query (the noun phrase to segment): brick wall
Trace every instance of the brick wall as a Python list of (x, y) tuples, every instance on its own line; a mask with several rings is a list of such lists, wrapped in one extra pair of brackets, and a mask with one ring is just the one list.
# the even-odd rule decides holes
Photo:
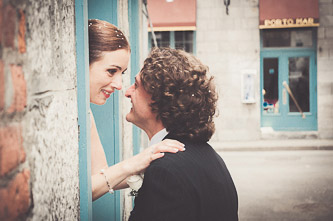
[(1, 119), (0, 126), (0, 214), (0, 220), (15, 220), (25, 217), (31, 207), (30, 173), (30, 169), (26, 162), (26, 152), (23, 144), (22, 127), (22, 114), (25, 110), (27, 105), (27, 96), (25, 75), (20, 62), (12, 61), (8, 61), (3, 54), (11, 53), (14, 57), (20, 57), (25, 51), (25, 16), (24, 12), (7, 2), (0, 1), (0, 115)]
[(79, 220), (79, 190), (77, 105), (75, 44), (74, 1), (70, 0), (57, 1), (47, 0), (26, 1), (22, 0), (0, 0), (0, 163), (0, 220)]

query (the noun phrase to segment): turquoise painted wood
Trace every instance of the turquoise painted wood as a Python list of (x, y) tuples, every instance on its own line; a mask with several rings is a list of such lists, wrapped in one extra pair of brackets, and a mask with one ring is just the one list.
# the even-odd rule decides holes
[(89, 77), (88, 44), (87, 7), (87, 0), (75, 0), (75, 10), (76, 32), (76, 54), (77, 76), (77, 91), (78, 113), (79, 141), (79, 177), (80, 199), (80, 220), (86, 221), (88, 220), (92, 220), (92, 205), (91, 182), (90, 138), (90, 128), (88, 112), (89, 110)]
[[(98, 132), (106, 155), (107, 161), (109, 166), (116, 164), (120, 161), (120, 151), (121, 139), (119, 119), (119, 93), (115, 92), (107, 101), (106, 104), (100, 106), (92, 104), (90, 106), (95, 118)], [(121, 220), (120, 192), (115, 190), (115, 194), (105, 194), (104, 196), (93, 202), (92, 208), (93, 210), (93, 221), (106, 220)], [(98, 19), (107, 21), (117, 26), (117, 0), (88, 0), (88, 19)]]
[[(261, 127), (271, 127), (277, 131), (317, 131), (317, 75), (316, 52), (316, 41), (314, 40), (313, 47), (309, 48), (293, 48), (271, 49), (265, 49), (261, 48), (260, 63), (260, 79), (261, 85), (260, 90), (261, 98), (260, 96), (261, 108)], [(289, 95), (287, 95), (286, 105), (282, 105), (283, 95), (283, 81), (286, 81), (289, 86), (289, 66), (288, 59), (292, 57), (309, 57), (309, 80), (310, 84), (309, 89), (309, 94), (310, 110), (304, 113), (306, 117), (304, 120), (299, 112), (290, 112), (289, 101)], [(263, 108), (263, 93), (262, 95), (264, 81), (263, 76), (263, 62), (264, 58), (278, 58), (278, 67), (279, 71), (278, 86), (279, 106), (280, 110), (279, 113), (264, 113)], [(315, 35), (314, 39), (316, 39)]]
[[(130, 63), (131, 69), (131, 84), (133, 84), (135, 80), (134, 80), (137, 73), (139, 73), (140, 69), (140, 48), (139, 35), (140, 27), (139, 20), (140, 22), (139, 15), (139, 1), (137, 0), (128, 0), (128, 16), (130, 32), (130, 39), (129, 39), (131, 47), (131, 65)], [(133, 154), (135, 154), (139, 153), (140, 149), (140, 140), (141, 130), (137, 127), (133, 125)]]

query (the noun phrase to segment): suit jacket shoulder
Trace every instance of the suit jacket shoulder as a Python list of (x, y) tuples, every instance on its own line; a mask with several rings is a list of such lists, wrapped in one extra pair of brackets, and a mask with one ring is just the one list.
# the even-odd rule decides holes
[(206, 143), (195, 143), (185, 140), (179, 140), (185, 144), (186, 151), (174, 154), (170, 153), (166, 153), (164, 157), (154, 161), (146, 170), (144, 180), (142, 187), (139, 191), (138, 196), (135, 200), (135, 206), (130, 220), (176, 220), (188, 221), (203, 220), (238, 220), (237, 212), (238, 208), (238, 204), (237, 193), (233, 181), (225, 164), (221, 157), (217, 154), (211, 146)]

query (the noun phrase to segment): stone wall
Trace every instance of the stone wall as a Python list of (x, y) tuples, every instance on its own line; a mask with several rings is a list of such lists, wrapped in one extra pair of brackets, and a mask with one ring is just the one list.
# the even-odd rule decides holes
[(320, 25), (318, 29), (317, 57), (317, 77), (318, 99), (318, 128), (319, 138), (328, 139), (328, 138), (333, 139), (333, 0), (319, 0)]
[(260, 74), (259, 69), (260, 57), (259, 18), (258, 0), (237, 0), (231, 1), (229, 8), (229, 15), (226, 14), (226, 8), (223, 1), (217, 0), (197, 1), (197, 55), (203, 63), (208, 65), (213, 76), (215, 76), (215, 81), (219, 93), (218, 116), (215, 120), (216, 126), (216, 132), (211, 141), (216, 142), (224, 140), (253, 140), (260, 139), (260, 99), (259, 94), (256, 94), (256, 103), (252, 104), (243, 104), (241, 100), (241, 73), (245, 70), (252, 70), (256, 71), (256, 92), (259, 93), (260, 83)]
[(70, 0), (57, 1), (53, 0), (38, 1), (8, 0), (0, 0), (0, 144), (0, 220), (79, 220), (79, 187), (78, 164), (78, 142), (75, 45), (74, 1)]

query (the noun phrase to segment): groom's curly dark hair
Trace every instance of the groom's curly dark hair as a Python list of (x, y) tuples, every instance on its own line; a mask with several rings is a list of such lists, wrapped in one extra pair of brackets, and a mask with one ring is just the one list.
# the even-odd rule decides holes
[(144, 62), (140, 77), (143, 87), (152, 97), (152, 101), (151, 105), (152, 111), (157, 113), (157, 116), (162, 122), (167, 131), (179, 137), (184, 137), (194, 141), (201, 141), (205, 142), (209, 140), (215, 131), (215, 126), (213, 121), (213, 117), (216, 109), (217, 95), (215, 91), (215, 87), (212, 81), (213, 77), (207, 77), (208, 67), (202, 64), (197, 58), (190, 54), (183, 51), (169, 48), (154, 48)]

